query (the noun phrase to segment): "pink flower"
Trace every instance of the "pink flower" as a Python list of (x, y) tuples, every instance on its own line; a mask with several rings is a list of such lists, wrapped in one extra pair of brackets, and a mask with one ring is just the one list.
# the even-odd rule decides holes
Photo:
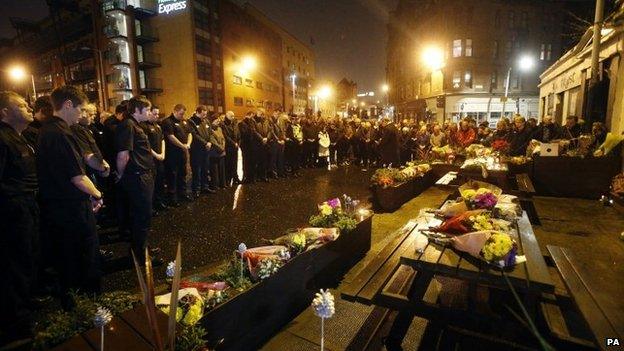
[(335, 198), (327, 201), (327, 204), (334, 209), (337, 208), (341, 207), (341, 203), (339, 198)]

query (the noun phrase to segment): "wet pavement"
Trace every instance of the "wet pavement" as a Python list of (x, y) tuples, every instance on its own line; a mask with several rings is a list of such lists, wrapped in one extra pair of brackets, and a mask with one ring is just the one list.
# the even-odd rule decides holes
[[(204, 266), (218, 263), (229, 257), (242, 241), (250, 247), (263, 245), (262, 238), (271, 239), (283, 235), (288, 229), (306, 226), (310, 216), (317, 212), (317, 204), (329, 198), (347, 194), (353, 198), (366, 201), (369, 195), (368, 186), (371, 172), (363, 172), (360, 168), (351, 166), (329, 170), (325, 169), (304, 169), (301, 173), (303, 177), (274, 180), (268, 183), (260, 182), (253, 184), (247, 184), (221, 190), (214, 194), (203, 195), (197, 200), (163, 212), (153, 219), (149, 243), (151, 247), (160, 247), (163, 251), (158, 255), (166, 262), (174, 260), (177, 242), (181, 239), (182, 247), (183, 276)], [(102, 280), (105, 291), (125, 289), (138, 289), (138, 284), (134, 270), (127, 266), (122, 268), (114, 267), (116, 262), (127, 253), (129, 244), (117, 242), (102, 245), (104, 249), (114, 250), (116, 257)], [(166, 264), (155, 269), (155, 277), (164, 282)]]

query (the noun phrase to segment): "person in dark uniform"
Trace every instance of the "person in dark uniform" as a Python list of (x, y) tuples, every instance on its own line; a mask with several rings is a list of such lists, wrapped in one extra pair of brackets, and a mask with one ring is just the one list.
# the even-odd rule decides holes
[[(139, 125), (139, 123), (149, 121), (151, 112), (151, 102), (143, 96), (130, 98), (127, 107), (127, 116), (118, 126), (116, 130), (116, 146), (118, 151), (116, 160), (117, 170), (117, 180), (128, 201), (128, 207), (131, 214), (131, 249), (139, 262), (144, 264), (146, 243), (151, 223), (154, 182), (152, 171), (154, 167), (151, 148), (147, 135)], [(154, 259), (154, 264), (162, 264), (162, 260)]]
[(153, 106), (149, 116), (149, 120), (139, 123), (147, 135), (149, 140), (154, 163), (154, 167), (153, 172), (154, 180), (153, 209), (157, 210), (164, 210), (168, 208), (165, 204), (164, 167), (165, 154), (166, 146), (161, 126), (158, 124), (159, 110), (157, 107)]
[(31, 322), (29, 300), (35, 283), (37, 268), (37, 254), (39, 231), (39, 211), (36, 195), (38, 185), (37, 180), (34, 149), (22, 134), (29, 124), (33, 122), (32, 111), (24, 99), (16, 93), (3, 90), (0, 95), (0, 229), (0, 261), (4, 271), (3, 278), (3, 286), (0, 290), (0, 326), (8, 338), (14, 339), (27, 336)]
[(256, 176), (261, 180), (268, 183), (268, 165), (270, 157), (270, 150), (269, 146), (272, 138), (270, 125), (264, 114), (264, 110), (260, 109), (259, 108), (254, 119), (255, 124), (254, 145), (254, 152), (256, 156), (254, 171)]
[(241, 137), (240, 147), (241, 147), (243, 162), (243, 183), (254, 183), (256, 175), (255, 176), (254, 167), (256, 162), (255, 159), (257, 156), (254, 152), (255, 120), (254, 122), (255, 113), (249, 111), (239, 125), (239, 129)]
[(102, 194), (86, 175), (84, 162), (78, 144), (69, 126), (78, 122), (81, 115), (81, 111), (87, 100), (86, 96), (75, 87), (64, 86), (54, 90), (51, 95), (52, 104), (54, 109), (54, 116), (44, 122), (40, 130), (38, 145), (37, 169), (39, 180), (42, 216), (47, 232), (54, 246), (55, 258), (62, 290), (61, 302), (64, 308), (71, 308), (73, 304), (69, 292), (77, 288), (86, 293), (100, 293), (100, 273), (99, 243), (96, 231), (94, 212), (102, 206)]
[(43, 96), (36, 99), (33, 106), (34, 119), (22, 133), (22, 134), (32, 146), (36, 146), (40, 127), (41, 127), (43, 121), (48, 118), (52, 116), (52, 107), (49, 96)]
[(192, 201), (192, 199), (188, 194), (188, 179), (191, 175), (190, 162), (190, 155), (189, 151), (192, 143), (192, 129), (185, 116), (186, 108), (183, 104), (176, 104), (174, 108), (173, 112), (168, 118), (163, 121), (162, 127), (166, 142), (165, 170), (171, 206), (178, 206), (178, 199)]
[(190, 151), (192, 174), (192, 190), (195, 196), (199, 197), (201, 191), (205, 192), (214, 193), (215, 191), (209, 188), (209, 177), (210, 167), (209, 152), (213, 145), (210, 140), (211, 128), (207, 120), (208, 111), (206, 105), (199, 105), (196, 109), (195, 114), (190, 118), (189, 123), (192, 128), (193, 134), (193, 139)]
[(227, 111), (223, 122), (221, 126), (225, 138), (226, 144), (225, 149), (226, 153), (225, 158), (225, 182), (226, 186), (229, 186), (240, 183), (237, 172), (238, 162), (238, 153), (241, 137), (238, 123), (234, 114), (232, 111)]
[(78, 122), (70, 126), (78, 144), (85, 162), (89, 166), (88, 173), (94, 184), (98, 185), (99, 182), (97, 178), (100, 177), (104, 178), (108, 177), (110, 171), (110, 167), (108, 163), (104, 158), (96, 142), (92, 130), (88, 127), (92, 124), (96, 111), (95, 105), (91, 104), (85, 105), (85, 110)]
[(302, 126), (304, 142), (303, 147), (303, 163), (304, 167), (312, 168), (316, 166), (318, 146), (318, 130), (312, 120), (309, 118), (303, 121)]

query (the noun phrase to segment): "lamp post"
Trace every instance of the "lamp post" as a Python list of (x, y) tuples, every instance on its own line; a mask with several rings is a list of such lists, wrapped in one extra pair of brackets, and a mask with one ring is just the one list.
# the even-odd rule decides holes
[(389, 94), (388, 96), (389, 89), (389, 85), (387, 84), (383, 84), (382, 87), (382, 91), (384, 92), (385, 96), (385, 100), (386, 109), (389, 104)]
[[(434, 72), (439, 71), (443, 68), (445, 64), (444, 59), (444, 51), (438, 47), (433, 46), (431, 47), (427, 47), (422, 53), (421, 59), (425, 66), (429, 69), (431, 77), (431, 90), (433, 93), (433, 76)], [(442, 116), (443, 122), (445, 118), (445, 112), (443, 107)]]
[(22, 81), (29, 75), (30, 75), (34, 99), (37, 99), (36, 88), (34, 79), (34, 75), (27, 73), (23, 66), (14, 66), (10, 68), (9, 68), (8, 72), (11, 79), (18, 82)]
[[(518, 68), (520, 72), (524, 72), (528, 71), (534, 67), (535, 61), (532, 56), (528, 55), (524, 55), (519, 59), (518, 64)], [(506, 103), (508, 99), (509, 86), (511, 73), (512, 71), (512, 65), (508, 69), (506, 78), (505, 87), (505, 94), (503, 100), (502, 98), (503, 104), (502, 109), (501, 118), (505, 118), (505, 113)], [(519, 113), (519, 104), (516, 104), (516, 113)]]
[(292, 100), (292, 105), (293, 115), (295, 112), (295, 99), (296, 93), (295, 95), (296, 83), (296, 77), (297, 77), (295, 73), (292, 73), (290, 77), (292, 81), (292, 96), (293, 102)]

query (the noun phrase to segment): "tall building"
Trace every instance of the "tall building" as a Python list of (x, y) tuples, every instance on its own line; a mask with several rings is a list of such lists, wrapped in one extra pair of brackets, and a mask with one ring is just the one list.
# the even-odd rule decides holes
[[(503, 116), (509, 117), (516, 113), (529, 117), (537, 117), (539, 108), (539, 74), (560, 57), (564, 49), (563, 23), (566, 19), (566, 2), (522, 0), (513, 1), (491, 0), (434, 1), (430, 0), (400, 0), (395, 11), (391, 15), (388, 28), (389, 36), (387, 51), (387, 80), (390, 87), (389, 100), (401, 117), (434, 118), (438, 120), (456, 120), (467, 115), (479, 121), (489, 121), (492, 126)], [(424, 55), (431, 65), (424, 65)], [(503, 99), (508, 86), (508, 100)], [(523, 65), (517, 64), (524, 58)]]
[[(36, 23), (15, 20), (13, 24), (18, 33), (7, 48), (0, 49), (2, 65), (20, 63), (34, 76), (37, 95), (49, 94), (54, 87), (66, 84), (78, 85), (86, 92), (90, 100), (99, 104), (100, 108), (111, 110), (121, 101), (137, 94), (146, 95), (168, 115), (175, 104), (181, 103), (192, 109), (199, 104), (204, 104), (213, 112), (233, 111), (241, 118), (248, 110), (261, 107), (271, 111), (284, 108), (302, 112), (309, 107), (308, 91), (314, 76), (314, 55), (311, 50), (251, 6), (240, 6), (228, 0), (80, 0), (75, 2), (52, 2), (71, 5), (60, 8), (53, 8), (50, 17)], [(32, 90), (25, 83), (21, 85), (24, 92)], [(13, 88), (12, 82), (2, 81), (7, 88)], [(294, 104), (292, 85), (295, 75)]]
[(255, 7), (247, 3), (245, 6), (246, 11), (277, 33), (280, 37), (282, 42), (281, 52), (282, 60), (282, 67), (281, 72), (282, 76), (283, 90), (283, 105), (286, 110), (299, 114), (304, 113), (311, 108), (311, 89), (315, 82), (315, 68), (314, 66), (315, 58), (313, 50), (306, 44), (298, 39), (271, 20)]

